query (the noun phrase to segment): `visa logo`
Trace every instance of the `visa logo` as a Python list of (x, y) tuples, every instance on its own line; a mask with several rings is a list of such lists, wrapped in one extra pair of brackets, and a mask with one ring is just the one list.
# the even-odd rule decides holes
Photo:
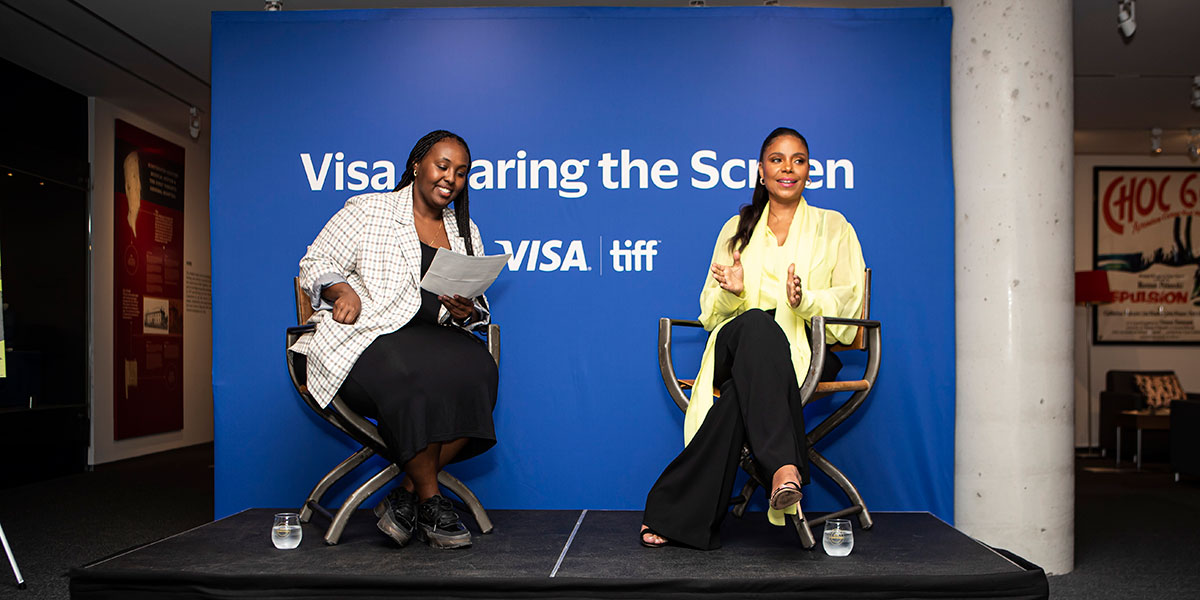
[(582, 240), (570, 240), (564, 254), (563, 250), (564, 240), (519, 240), (515, 248), (511, 240), (495, 240), (505, 253), (511, 255), (507, 262), (508, 271), (520, 271), (524, 263), (524, 271), (567, 271), (572, 270), (589, 271)]

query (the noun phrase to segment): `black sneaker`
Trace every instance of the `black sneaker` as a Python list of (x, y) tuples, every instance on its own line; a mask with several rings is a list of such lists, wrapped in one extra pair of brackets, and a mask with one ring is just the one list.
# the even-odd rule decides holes
[(376, 507), (374, 512), (379, 518), (377, 525), (379, 529), (403, 547), (410, 541), (415, 527), (418, 500), (416, 496), (402, 487), (398, 487), (387, 495)]
[(469, 547), (472, 543), (470, 533), (462, 523), (449, 500), (439, 495), (435, 495), (419, 505), (417, 513), (418, 534), (432, 547), (442, 549)]

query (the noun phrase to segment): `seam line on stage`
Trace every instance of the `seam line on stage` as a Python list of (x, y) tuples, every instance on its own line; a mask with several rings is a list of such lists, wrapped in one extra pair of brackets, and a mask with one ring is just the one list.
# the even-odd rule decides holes
[(571, 533), (562, 550), (554, 567), (549, 576), (551, 578), (555, 577), (579, 529), (588, 511), (587, 509), (583, 509)]
[(147, 548), (191, 532), (211, 524), (212, 523), (205, 523), (167, 537), (128, 549), (116, 555), (104, 558), (94, 563), (85, 565), (82, 568), (88, 569), (121, 557), (131, 553), (137, 551)]

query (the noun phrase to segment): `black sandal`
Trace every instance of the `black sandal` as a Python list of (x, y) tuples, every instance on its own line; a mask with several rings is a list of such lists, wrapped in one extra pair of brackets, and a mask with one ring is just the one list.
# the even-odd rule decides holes
[[(643, 527), (639, 533), (639, 540), (644, 547), (651, 548), (660, 548), (670, 544), (670, 541), (663, 536), (647, 526), (643, 525)], [(667, 540), (661, 543), (653, 543), (646, 541), (645, 536), (648, 535), (652, 535)]]
[(777, 510), (783, 510), (797, 504), (803, 497), (799, 484), (793, 481), (786, 481), (772, 492), (769, 502), (770, 508)]

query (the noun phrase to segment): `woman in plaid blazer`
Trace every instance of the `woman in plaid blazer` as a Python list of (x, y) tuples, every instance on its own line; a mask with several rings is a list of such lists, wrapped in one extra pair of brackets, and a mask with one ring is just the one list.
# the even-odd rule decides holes
[(437, 474), (446, 464), (480, 454), (496, 443), (492, 417), (498, 381), (497, 367), (481, 341), (469, 332), (486, 327), (490, 320), (486, 299), (438, 296), (418, 286), (439, 247), (471, 255), (484, 252), (481, 235), (469, 217), (467, 178), (472, 160), (465, 140), (441, 129), (422, 137), (413, 148), (396, 191), (355, 196), (327, 223), (300, 262), (300, 281), (313, 303), (315, 332), (300, 339), (290, 350), (306, 356), (308, 389), (324, 407), (339, 394), (353, 410), (376, 419), (392, 460), (406, 472), (403, 482), (381, 503), (379, 528), (403, 547), (415, 533), (432, 546), (446, 548), (470, 546), (471, 538), (449, 501), (438, 493)]

